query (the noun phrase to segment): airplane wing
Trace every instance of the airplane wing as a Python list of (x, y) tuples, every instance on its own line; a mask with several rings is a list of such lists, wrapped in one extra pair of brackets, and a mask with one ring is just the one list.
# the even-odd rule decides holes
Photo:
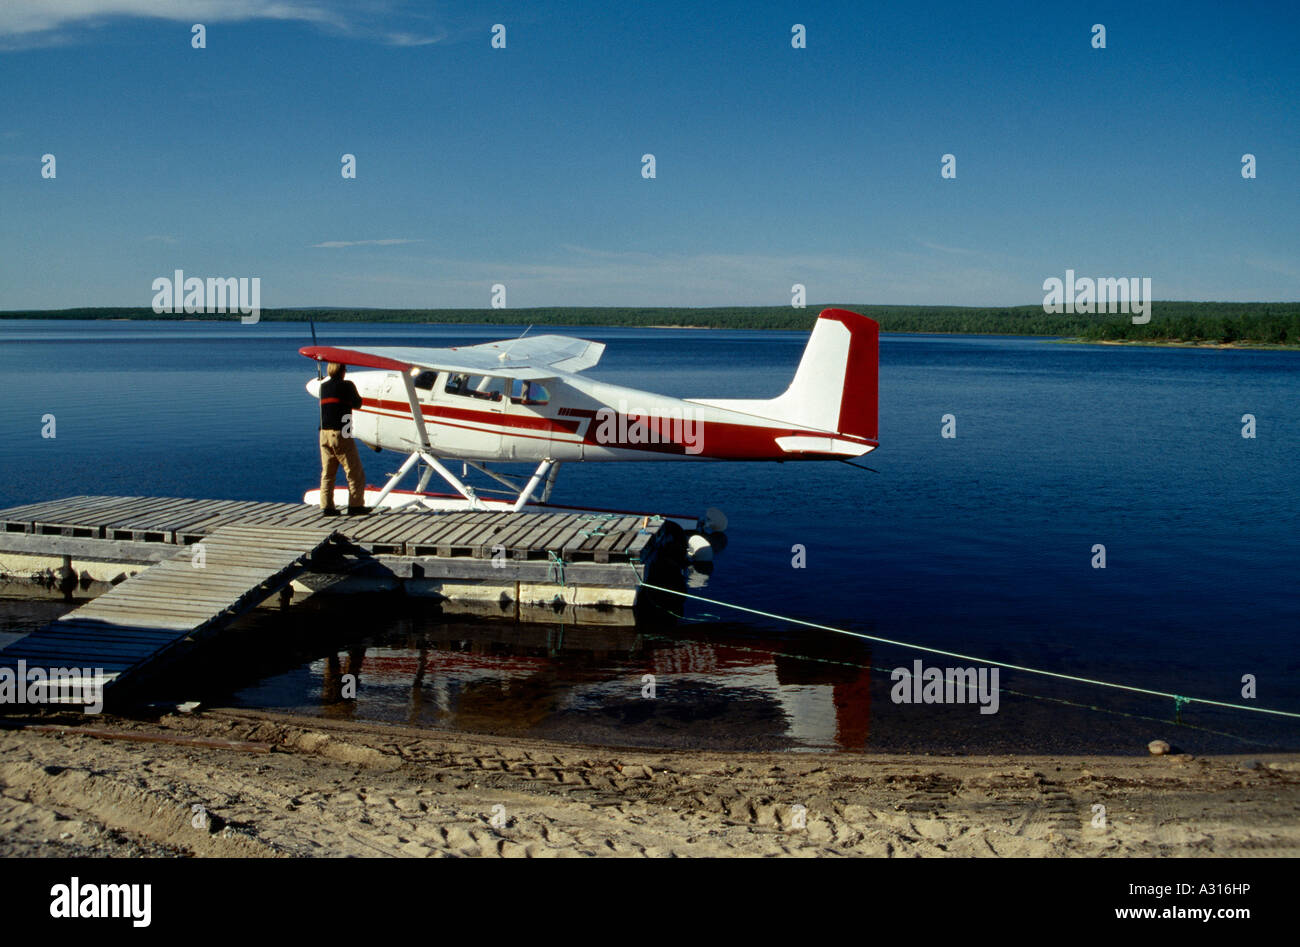
[(581, 371), (597, 364), (605, 348), (604, 344), (556, 334), (535, 336), (453, 348), (379, 347), (356, 348), (313, 345), (301, 348), (300, 354), (319, 361), (334, 361), (353, 366), (405, 371), (414, 368), (425, 368), (448, 372), (536, 380), (556, 377), (564, 373)]

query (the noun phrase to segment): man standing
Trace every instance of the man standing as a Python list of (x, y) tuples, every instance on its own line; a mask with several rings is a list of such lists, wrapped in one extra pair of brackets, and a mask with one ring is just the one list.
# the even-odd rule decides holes
[(327, 516), (338, 516), (333, 497), (337, 472), (341, 463), (346, 476), (348, 485), (348, 515), (359, 515), (369, 513), (364, 504), (365, 475), (355, 442), (352, 437), (352, 411), (361, 408), (362, 400), (354, 384), (345, 379), (346, 367), (340, 363), (330, 362), (327, 369), (328, 378), (320, 384), (320, 446), (322, 466), (320, 501), (323, 514)]

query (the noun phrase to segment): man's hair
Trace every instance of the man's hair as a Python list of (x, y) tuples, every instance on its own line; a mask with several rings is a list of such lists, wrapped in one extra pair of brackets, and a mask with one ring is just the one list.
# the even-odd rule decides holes
[(346, 366), (341, 363), (335, 362), (330, 362), (327, 367), (327, 373), (330, 378), (339, 379), (344, 377), (346, 370)]

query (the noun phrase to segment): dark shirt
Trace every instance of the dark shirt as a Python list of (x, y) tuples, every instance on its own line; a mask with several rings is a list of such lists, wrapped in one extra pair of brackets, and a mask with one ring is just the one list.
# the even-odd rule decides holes
[(362, 406), (362, 399), (352, 381), (327, 378), (320, 386), (321, 429), (326, 430), (342, 430), (344, 417)]

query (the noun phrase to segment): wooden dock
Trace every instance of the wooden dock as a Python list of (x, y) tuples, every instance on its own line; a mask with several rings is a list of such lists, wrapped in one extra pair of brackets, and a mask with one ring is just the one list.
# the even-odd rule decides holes
[(660, 515), (483, 511), (378, 510), (369, 515), (328, 518), (304, 503), (214, 500), (174, 497), (116, 497), (82, 496), (0, 509), (0, 596), (94, 598), (157, 563), (164, 562), (232, 527), (337, 533), (343, 552), (296, 574), (290, 584), (294, 603), (317, 594), (390, 591), (436, 600), (451, 613), (608, 624), (627, 623), (646, 569), (666, 548), (681, 553), (682, 531)]
[(303, 504), (249, 501), (223, 501), (172, 498), (81, 496), (0, 510), (0, 550), (18, 552), (56, 549), (62, 554), (125, 556), (125, 561), (154, 561), (171, 545), (200, 542), (213, 530), (232, 525), (290, 528), (330, 526), (368, 555), (420, 558), (505, 558), (516, 562), (560, 557), (568, 564), (638, 563), (665, 521), (661, 516), (633, 514), (503, 512), (479, 511), (378, 510), (365, 517), (325, 518), (318, 509)]
[(217, 633), (249, 609), (279, 598), (281, 603), (350, 592), (394, 591), (436, 601), (444, 612), (605, 624), (629, 623), (641, 580), (655, 557), (683, 541), (681, 531), (654, 515), (472, 511), (378, 510), (365, 517), (327, 517), (305, 504), (150, 497), (77, 496), (0, 510), (0, 595), (40, 594), (90, 602), (0, 652), (0, 665), (103, 667), (112, 684), (158, 663), (180, 646)]

